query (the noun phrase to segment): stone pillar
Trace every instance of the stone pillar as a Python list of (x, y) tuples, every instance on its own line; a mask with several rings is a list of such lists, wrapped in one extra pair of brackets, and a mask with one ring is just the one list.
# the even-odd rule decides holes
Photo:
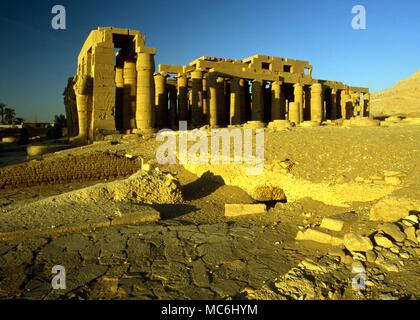
[(335, 89), (331, 89), (330, 101), (331, 109), (331, 120), (336, 120), (337, 118), (337, 112), (338, 114), (337, 105), (337, 90)]
[(77, 138), (83, 141), (87, 141), (90, 137), (89, 136), (89, 129), (91, 124), (92, 108), (93, 80), (90, 76), (84, 75), (78, 75), (77, 80), (74, 86), (75, 96), (76, 94), (76, 101), (78, 117), (78, 123), (79, 133)]
[(253, 80), (252, 83), (252, 99), (251, 120), (254, 121), (259, 121), (263, 122), (264, 120), (264, 113), (263, 86), (263, 82), (260, 80)]
[(284, 97), (282, 93), (281, 88), (282, 83), (279, 81), (273, 81), (271, 85), (271, 121), (277, 120), (284, 119), (285, 112), (284, 101)]
[(169, 90), (169, 123), (171, 128), (174, 129), (177, 127), (177, 92), (176, 88), (171, 86)]
[(311, 87), (311, 104), (310, 108), (311, 114), (311, 121), (314, 121), (320, 123), (323, 121), (323, 91), (322, 84), (318, 83), (314, 83)]
[(115, 92), (115, 117), (116, 129), (119, 130), (123, 129), (123, 119), (124, 95), (124, 88), (123, 63), (122, 61), (121, 65), (117, 65), (115, 69), (115, 87), (116, 85)]
[(247, 80), (246, 79), (244, 84), (245, 100), (245, 107), (243, 119), (242, 123), (246, 123), (247, 121), (251, 119), (251, 101), (250, 86), (250, 82)]
[(288, 118), (289, 118), (288, 120), (293, 123), (298, 124), (300, 123), (301, 116), (300, 115), (300, 104), (297, 102), (291, 102), (289, 103)]
[(191, 112), (192, 118), (192, 127), (200, 127), (203, 122), (203, 78), (202, 71), (197, 69), (191, 72), (192, 86), (192, 104), (191, 102), (192, 108)]
[[(303, 88), (301, 84), (300, 83), (296, 83), (295, 85), (294, 83), (294, 102), (296, 103), (299, 110), (298, 115), (299, 113), (299, 122), (294, 122), (297, 124), (303, 122), (303, 105), (304, 101), (303, 94)], [(289, 113), (290, 111), (290, 103), (289, 105)]]
[(217, 78), (214, 74), (210, 73), (209, 72), (207, 79), (208, 90), (207, 91), (207, 95), (209, 106), (209, 125), (213, 128), (218, 126), (218, 122), (217, 101)]
[(207, 90), (208, 90), (207, 78), (207, 74), (203, 75), (203, 84), (202, 82), (203, 90), (202, 98), (203, 114), (203, 124), (209, 124), (209, 107)]
[(351, 115), (352, 104), (350, 95), (346, 90), (342, 90), (341, 93), (341, 114), (343, 119), (350, 119)]
[(137, 90), (136, 109), (135, 118), (137, 129), (138, 129), (144, 132), (151, 132), (155, 127), (155, 85), (153, 76), (154, 72), (154, 54), (150, 53), (140, 52), (137, 55), (137, 61), (136, 65), (137, 71)]
[(216, 92), (217, 114), (217, 126), (222, 126), (222, 127), (226, 125), (226, 108), (225, 87), (225, 79), (222, 77), (217, 77), (216, 82)]
[(363, 98), (362, 109), (362, 113), (361, 115), (362, 117), (370, 115), (369, 114), (369, 110), (370, 96), (369, 92), (365, 93), (364, 92)]
[(137, 79), (136, 70), (136, 66), (135, 62), (130, 60), (125, 60), (124, 65), (123, 77), (124, 81), (123, 102), (122, 115), (123, 129), (128, 130), (136, 128), (135, 116), (136, 110), (136, 87)]
[(244, 114), (245, 102), (244, 80), (239, 78), (231, 78), (230, 105), (230, 125), (238, 125), (243, 122), (242, 115)]
[(188, 80), (185, 74), (179, 74), (177, 78), (178, 101), (178, 115), (179, 121), (187, 121), (188, 119)]
[(168, 100), (166, 86), (166, 76), (159, 73), (154, 76), (155, 88), (155, 94), (156, 116), (156, 124), (157, 128), (166, 128), (168, 121)]

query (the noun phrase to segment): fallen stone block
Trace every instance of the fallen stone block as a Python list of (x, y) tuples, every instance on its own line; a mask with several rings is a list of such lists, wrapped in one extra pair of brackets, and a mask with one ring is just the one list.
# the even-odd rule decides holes
[(386, 248), (392, 248), (394, 245), (392, 241), (385, 236), (381, 234), (376, 234), (374, 237), (375, 242), (378, 246)]
[(340, 231), (343, 229), (344, 225), (344, 221), (336, 218), (325, 217), (322, 221), (320, 227), (330, 230), (335, 231)]
[(225, 216), (228, 217), (235, 217), (239, 216), (248, 215), (263, 214), (267, 212), (267, 209), (265, 204), (225, 204)]
[(405, 233), (403, 233), (397, 225), (392, 223), (387, 223), (381, 226), (381, 230), (386, 234), (388, 235), (396, 241), (399, 242), (403, 242), (406, 237)]
[(303, 231), (298, 231), (297, 235), (295, 239), (297, 240), (304, 241), (312, 241), (324, 244), (335, 245), (333, 246), (338, 246), (343, 244), (343, 240), (340, 238), (336, 236), (331, 235), (325, 232), (320, 231), (315, 229), (310, 228), (306, 230), (302, 232)]
[(354, 233), (348, 233), (344, 235), (344, 245), (349, 251), (360, 252), (365, 252), (370, 251), (373, 249), (373, 245), (369, 238), (358, 235)]
[(378, 221), (393, 222), (398, 221), (403, 218), (409, 215), (410, 211), (420, 211), (420, 201), (411, 199), (399, 198), (385, 198), (373, 205), (370, 211), (370, 219), (374, 221)]

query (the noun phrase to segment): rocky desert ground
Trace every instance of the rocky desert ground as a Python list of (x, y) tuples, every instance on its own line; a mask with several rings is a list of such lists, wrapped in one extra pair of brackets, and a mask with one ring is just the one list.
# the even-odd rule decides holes
[[(113, 135), (90, 145), (62, 150), (22, 162), (10, 164), (1, 156), (0, 183), (0, 298), (51, 299), (402, 299), (418, 299), (420, 295), (420, 180), (420, 119), (391, 117), (378, 126), (364, 127), (333, 123), (317, 127), (295, 127), (279, 130), (265, 129), (265, 160), (262, 175), (247, 176), (245, 164), (182, 164), (160, 165), (156, 162), (156, 151), (162, 143), (153, 135)], [(51, 285), (54, 265), (63, 265), (66, 271), (66, 289), (53, 289)]]

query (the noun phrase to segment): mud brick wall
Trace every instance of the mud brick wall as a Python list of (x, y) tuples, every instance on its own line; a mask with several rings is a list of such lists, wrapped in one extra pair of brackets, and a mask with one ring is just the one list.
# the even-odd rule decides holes
[(44, 184), (57, 184), (75, 181), (84, 181), (123, 177), (127, 177), (137, 171), (141, 168), (141, 158), (131, 159), (113, 154), (105, 153), (96, 153), (92, 154), (79, 156), (68, 156), (63, 158), (49, 159), (45, 159), (38, 161), (32, 161), (27, 163), (5, 167), (0, 169), (0, 189), (9, 188), (32, 186)]

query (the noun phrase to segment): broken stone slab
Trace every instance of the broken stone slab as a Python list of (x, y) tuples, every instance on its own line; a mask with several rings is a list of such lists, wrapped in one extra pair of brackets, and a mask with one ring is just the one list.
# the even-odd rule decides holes
[(385, 179), (385, 183), (389, 184), (390, 185), (397, 186), (401, 184), (401, 179), (399, 177), (395, 176), (386, 176)]
[(320, 227), (330, 230), (335, 231), (340, 231), (343, 229), (344, 225), (344, 221), (336, 218), (332, 218), (326, 217), (322, 220)]
[(366, 237), (353, 233), (348, 233), (344, 235), (344, 240), (343, 238), (344, 245), (349, 251), (360, 252), (365, 252), (370, 251), (373, 249), (373, 245), (370, 239)]
[(320, 243), (325, 244), (336, 246), (342, 245), (344, 240), (337, 236), (329, 234), (325, 232), (316, 229), (310, 228), (303, 231), (298, 231), (298, 232), (295, 239), (301, 241), (312, 241)]
[(141, 224), (139, 223), (155, 222), (160, 220), (160, 213), (151, 207), (142, 206), (143, 209), (139, 211), (129, 213), (125, 213), (119, 217), (112, 219), (103, 218), (92, 222), (77, 223), (51, 228), (40, 228), (29, 230), (21, 230), (17, 231), (0, 233), (0, 241), (18, 241), (36, 238), (39, 237), (55, 237), (63, 234), (70, 233), (90, 231), (115, 226)]
[(381, 226), (381, 230), (386, 234), (393, 238), (395, 241), (400, 242), (404, 241), (406, 237), (405, 233), (403, 233), (397, 225), (393, 223), (386, 223)]
[(373, 263), (373, 261), (374, 263), (377, 257), (376, 253), (372, 250), (373, 251), (368, 251), (366, 252), (366, 256), (367, 262)]
[(225, 204), (225, 216), (228, 217), (236, 217), (246, 215), (250, 215), (263, 214), (267, 212), (267, 208), (265, 204)]
[(356, 213), (354, 212), (348, 212), (344, 213), (337, 214), (328, 217), (324, 217), (322, 221), (320, 226), (323, 228), (333, 231), (342, 231), (345, 225), (352, 222), (356, 221), (358, 217)]
[(418, 240), (416, 234), (416, 230), (414, 226), (412, 226), (404, 229), (404, 233), (406, 234), (407, 239), (417, 244), (418, 242)]
[(410, 215), (408, 216), (403, 218), (402, 223), (408, 227), (417, 225), (419, 222), (419, 220), (417, 216), (415, 215)]
[(392, 241), (385, 236), (379, 233), (374, 236), (375, 243), (379, 246), (385, 248), (392, 248), (394, 245)]
[(370, 211), (370, 219), (374, 221), (378, 221), (393, 222), (398, 221), (403, 218), (409, 215), (410, 211), (420, 211), (420, 201), (418, 200), (403, 198), (384, 198), (373, 205)]

